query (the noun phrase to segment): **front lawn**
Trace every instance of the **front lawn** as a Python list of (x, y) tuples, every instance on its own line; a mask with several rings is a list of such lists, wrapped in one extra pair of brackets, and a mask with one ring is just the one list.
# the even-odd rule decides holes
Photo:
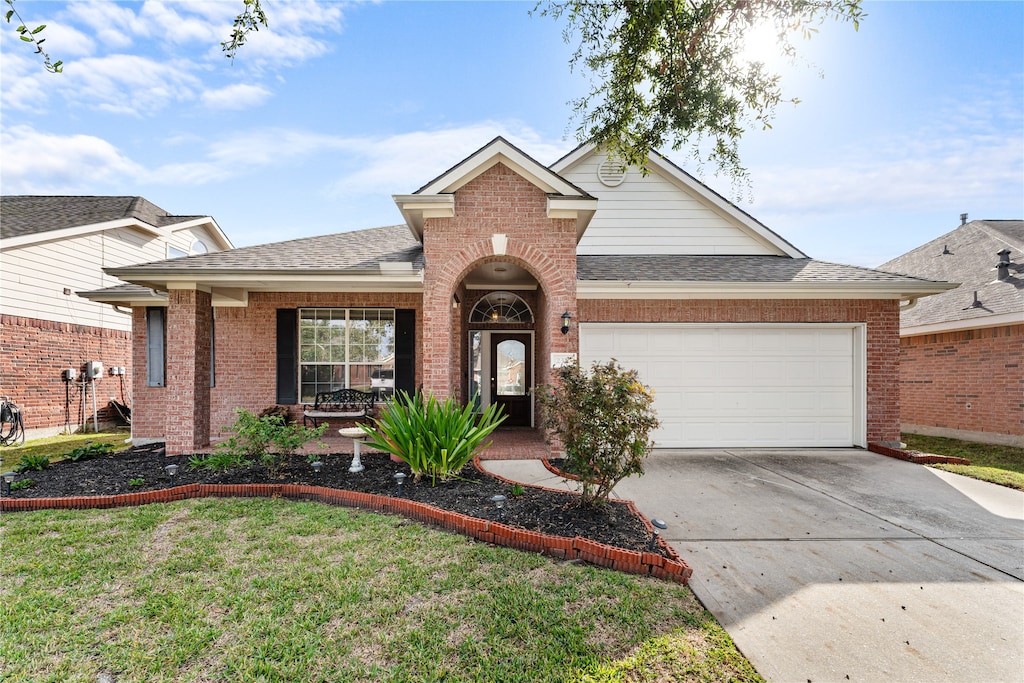
[(125, 442), (129, 437), (129, 433), (125, 430), (115, 432), (81, 432), (73, 434), (63, 434), (51, 437), (29, 440), (23, 445), (11, 447), (3, 447), (0, 451), (0, 466), (4, 472), (14, 468), (24, 456), (47, 456), (51, 462), (62, 459), (67, 453), (77, 448), (85, 446), (89, 443), (110, 444), (115, 452), (127, 449), (131, 445)]
[(970, 466), (939, 464), (929, 466), (1017, 489), (1024, 490), (1024, 448), (979, 443), (948, 438), (905, 433), (901, 437), (909, 449), (934, 454), (965, 458), (971, 461)]
[(0, 560), (0, 622), (0, 666), (9, 680), (116, 681), (534, 681), (762, 680), (685, 586), (491, 546), (394, 517), (317, 504), (259, 499), (204, 499), (132, 508), (4, 514), (1, 521), (5, 547)]

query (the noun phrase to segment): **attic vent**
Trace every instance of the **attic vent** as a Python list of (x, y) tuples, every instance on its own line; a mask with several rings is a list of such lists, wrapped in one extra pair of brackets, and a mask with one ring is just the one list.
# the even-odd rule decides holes
[(615, 187), (622, 184), (625, 178), (627, 171), (627, 165), (620, 160), (609, 157), (602, 162), (598, 168), (597, 173), (598, 178), (603, 185), (610, 187)]

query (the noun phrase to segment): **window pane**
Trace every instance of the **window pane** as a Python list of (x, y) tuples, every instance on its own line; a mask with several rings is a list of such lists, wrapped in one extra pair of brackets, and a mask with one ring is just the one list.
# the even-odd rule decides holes
[(504, 340), (497, 345), (497, 392), (499, 396), (525, 396), (525, 384), (524, 380), (525, 364), (525, 346), (522, 342), (514, 340)]

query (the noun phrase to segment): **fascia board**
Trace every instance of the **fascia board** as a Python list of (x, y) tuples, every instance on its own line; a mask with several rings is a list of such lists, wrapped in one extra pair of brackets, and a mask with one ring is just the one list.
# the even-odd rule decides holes
[(224, 232), (212, 217), (202, 217), (196, 219), (180, 223), (176, 223), (167, 227), (172, 234), (181, 230), (198, 227), (206, 228), (212, 235), (220, 250), (228, 250), (234, 248), (233, 244)]
[(890, 283), (777, 283), (692, 282), (637, 281), (579, 281), (577, 285), (577, 297), (581, 299), (787, 299), (899, 299), (916, 298), (948, 290), (942, 283), (907, 283), (896, 288)]
[(222, 289), (240, 291), (328, 291), (393, 292), (422, 291), (423, 285), (422, 272), (413, 271), (408, 274), (382, 274), (379, 270), (375, 273), (345, 274), (317, 272), (273, 271), (240, 271), (216, 273), (191, 271), (172, 273), (139, 272), (131, 273), (120, 272), (116, 277), (161, 292), (169, 289), (198, 288), (213, 292)]
[(425, 219), (434, 217), (449, 218), (454, 216), (454, 195), (450, 194), (424, 195), (416, 194), (397, 194), (392, 196), (413, 236), (418, 242), (422, 244)]
[(550, 170), (499, 138), (493, 143), (483, 148), (451, 170), (420, 190), (418, 194), (425, 195), (454, 192), (498, 163), (502, 163), (540, 188), (546, 193), (570, 196), (579, 196), (580, 190)]
[(133, 228), (156, 237), (168, 237), (170, 233), (166, 230), (134, 219), (117, 219), (117, 220), (53, 230), (27, 235), (5, 238), (0, 245), (4, 250), (33, 244), (60, 240), (87, 234), (121, 228)]
[(150, 289), (144, 292), (114, 292), (92, 291), (80, 291), (75, 294), (92, 302), (121, 306), (156, 306), (167, 305), (167, 295)]
[(1024, 324), (1024, 311), (1015, 312), (970, 319), (943, 322), (933, 324), (908, 327), (900, 326), (900, 337), (909, 337), (930, 334), (935, 334), (973, 329), (980, 329), (1012, 325)]
[(560, 159), (550, 166), (550, 170), (555, 173), (561, 175), (594, 152), (597, 146), (592, 143), (586, 143), (578, 147)]

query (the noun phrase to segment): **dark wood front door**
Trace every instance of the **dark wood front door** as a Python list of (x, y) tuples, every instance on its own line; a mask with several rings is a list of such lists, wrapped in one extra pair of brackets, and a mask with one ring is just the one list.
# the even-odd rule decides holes
[(508, 417), (502, 426), (531, 426), (532, 408), (532, 339), (530, 334), (492, 333), (490, 349), (490, 382), (492, 403), (500, 404)]

